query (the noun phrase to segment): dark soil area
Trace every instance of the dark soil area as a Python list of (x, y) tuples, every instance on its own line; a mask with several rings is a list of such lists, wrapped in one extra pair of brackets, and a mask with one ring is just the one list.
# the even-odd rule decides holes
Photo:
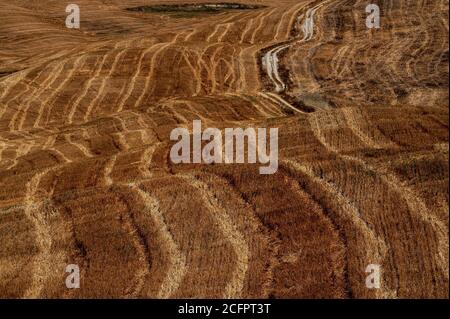
[(214, 3), (192, 4), (159, 5), (143, 6), (128, 8), (126, 10), (135, 12), (150, 13), (158, 13), (167, 14), (173, 16), (186, 17), (193, 16), (201, 14), (214, 14), (229, 10), (251, 10), (263, 8), (265, 6), (257, 5), (250, 5), (235, 3), (227, 3)]

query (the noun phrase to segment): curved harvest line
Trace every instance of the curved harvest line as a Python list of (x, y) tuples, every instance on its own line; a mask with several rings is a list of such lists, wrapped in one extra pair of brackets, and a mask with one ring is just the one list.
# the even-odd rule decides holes
[(248, 268), (250, 254), (248, 244), (242, 234), (235, 227), (229, 215), (223, 207), (221, 206), (208, 189), (208, 186), (191, 175), (183, 175), (182, 178), (186, 180), (195, 188), (199, 191), (204, 203), (211, 213), (212, 217), (216, 220), (223, 234), (231, 244), (235, 253), (237, 258), (233, 276), (227, 285), (225, 291), (224, 298), (238, 298), (241, 296)]
[(168, 228), (163, 214), (160, 209), (158, 201), (147, 193), (134, 184), (131, 184), (130, 187), (137, 192), (143, 201), (146, 208), (155, 222), (156, 227), (159, 231), (160, 235), (164, 242), (164, 247), (167, 247), (169, 258), (169, 266), (165, 277), (158, 292), (158, 298), (170, 298), (178, 289), (186, 272), (186, 257), (180, 250)]

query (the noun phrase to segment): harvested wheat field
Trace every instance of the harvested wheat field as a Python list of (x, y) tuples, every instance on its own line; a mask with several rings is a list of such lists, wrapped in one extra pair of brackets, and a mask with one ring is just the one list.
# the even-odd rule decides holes
[[(85, 0), (0, 0), (0, 298), (449, 298), (449, 191), (448, 0), (259, 0), (219, 1)], [(203, 128), (278, 128), (278, 170), (272, 174), (261, 174), (259, 163), (175, 163), (171, 157), (171, 131), (181, 127), (193, 134), (194, 120), (200, 120)], [(367, 28), (366, 6), (371, 3), (380, 6), (381, 28)], [(66, 28), (67, 5), (78, 4), (81, 18), (79, 28)], [(79, 266), (79, 288), (67, 287), (67, 265)], [(379, 286), (368, 286), (369, 266), (379, 265)]]

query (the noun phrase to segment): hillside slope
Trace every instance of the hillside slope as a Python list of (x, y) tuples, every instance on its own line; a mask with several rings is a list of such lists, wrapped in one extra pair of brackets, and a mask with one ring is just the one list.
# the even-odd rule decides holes
[[(80, 30), (64, 28), (66, 1), (0, 0), (0, 298), (199, 298), (448, 298), (448, 158), (448, 1), (373, 0), (382, 8), (382, 29), (369, 31), (365, 24), (365, 0), (313, 0), (245, 1), (263, 8), (181, 16), (129, 11), (125, 9), (159, 1), (77, 0), (82, 15)], [(258, 165), (176, 165), (170, 161), (170, 130), (179, 127), (192, 128), (192, 120), (201, 119), (203, 127), (279, 127), (280, 168), (275, 175), (259, 175)], [(366, 269), (371, 263), (382, 266), (382, 289), (366, 289)], [(66, 289), (67, 264), (78, 264), (81, 271), (81, 289)], [(177, 0), (164, 3), (185, 3)]]

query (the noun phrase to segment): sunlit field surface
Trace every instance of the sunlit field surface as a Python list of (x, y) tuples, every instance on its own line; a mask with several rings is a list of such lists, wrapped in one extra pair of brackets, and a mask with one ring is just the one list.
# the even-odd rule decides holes
[[(419, 1), (397, 0), (372, 0), (380, 7), (381, 28), (367, 28), (366, 0), (284, 0), (238, 1), (242, 6), (212, 5), (223, 1), (0, 0), (0, 298), (448, 298), (449, 270), (448, 230), (449, 206), (448, 0)], [(193, 121), (200, 119), (204, 128), (278, 128), (279, 161), (277, 173), (263, 176), (256, 164), (176, 164), (170, 159), (172, 129), (181, 128), (192, 131)], [(73, 2), (80, 7), (80, 28), (66, 28), (67, 6)], [(381, 286), (375, 288), (366, 285), (369, 265), (380, 265)], [(79, 266), (80, 288), (67, 288), (67, 265)]]

